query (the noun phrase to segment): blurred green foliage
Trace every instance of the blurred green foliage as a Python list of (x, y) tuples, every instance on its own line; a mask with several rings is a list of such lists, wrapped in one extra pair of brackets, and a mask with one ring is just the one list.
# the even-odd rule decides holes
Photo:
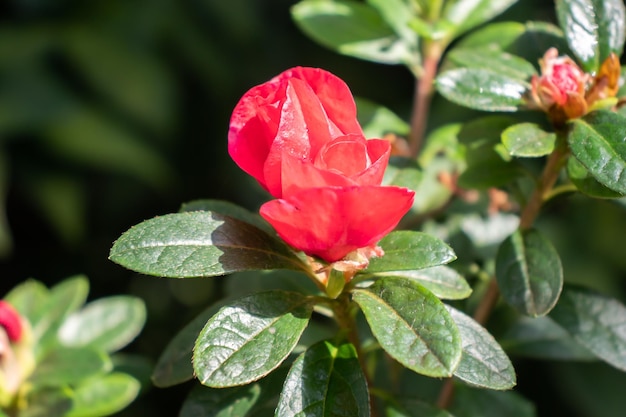
[[(299, 65), (324, 67), (344, 79), (356, 95), (383, 104), (406, 118), (410, 110), (414, 77), (402, 67), (367, 63), (328, 51), (309, 40), (293, 24), (288, 10), (297, 0), (5, 0), (0, 5), (0, 261), (4, 292), (29, 276), (51, 285), (72, 274), (83, 273), (91, 277), (91, 298), (118, 293), (136, 294), (146, 302), (149, 320), (141, 336), (131, 346), (131, 350), (156, 360), (172, 336), (206, 306), (226, 293), (221, 280), (159, 280), (142, 278), (106, 260), (111, 243), (131, 226), (154, 216), (177, 211), (181, 202), (202, 198), (221, 198), (255, 210), (267, 195), (231, 162), (225, 147), (230, 112), (243, 92), (289, 67)], [(549, 205), (540, 225), (561, 254), (566, 282), (589, 285), (622, 300), (626, 299), (626, 259), (621, 243), (626, 225), (623, 202), (597, 202), (578, 196)], [(539, 415), (591, 417), (589, 379), (605, 378), (614, 385), (624, 386), (624, 375), (588, 365), (546, 365), (528, 361), (518, 368), (519, 389), (536, 402)], [(150, 387), (123, 415), (175, 416), (190, 386), (183, 385), (164, 391)], [(497, 20), (554, 20), (553, 1), (530, 0), (517, 3)], [(477, 113), (435, 97), (429, 128), (474, 117)], [(557, 394), (578, 399), (575, 411), (551, 398)], [(551, 392), (538, 391), (536, 381), (542, 381), (542, 390), (553, 381)]]

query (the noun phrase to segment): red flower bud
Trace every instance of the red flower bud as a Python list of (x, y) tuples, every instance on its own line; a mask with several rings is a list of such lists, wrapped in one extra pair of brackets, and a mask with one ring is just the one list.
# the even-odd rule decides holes
[(17, 342), (22, 338), (23, 329), (20, 315), (10, 304), (5, 301), (0, 300), (0, 324), (5, 330), (10, 341), (13, 342)]

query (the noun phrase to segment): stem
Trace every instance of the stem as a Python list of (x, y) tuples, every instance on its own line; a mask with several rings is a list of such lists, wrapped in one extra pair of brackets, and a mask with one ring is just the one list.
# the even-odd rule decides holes
[[(560, 171), (564, 164), (568, 155), (569, 150), (563, 139), (559, 138), (555, 149), (548, 159), (541, 176), (528, 202), (521, 213), (519, 229), (524, 230), (529, 229), (534, 223), (547, 196), (549, 196), (558, 178)], [(489, 317), (499, 298), (499, 290), (495, 276), (490, 281), (487, 289), (474, 313), (473, 317), (479, 324), (484, 325)], [(454, 382), (452, 378), (448, 378), (445, 382), (441, 389), (437, 402), (437, 406), (442, 409), (446, 409), (450, 404), (452, 400), (454, 392)]]
[[(351, 302), (349, 294), (345, 292), (339, 296), (333, 304), (333, 310), (335, 314), (335, 318), (340, 328), (346, 331), (348, 341), (353, 344), (357, 352), (357, 357), (361, 368), (366, 380), (368, 387), (374, 386), (373, 385), (368, 373), (364, 355), (361, 348), (361, 345), (354, 318), (350, 311)], [(370, 417), (377, 417), (376, 405), (373, 397), (370, 392), (369, 400), (370, 404)]]
[(424, 53), (423, 70), (421, 76), (416, 81), (414, 93), (414, 98), (413, 109), (411, 117), (411, 129), (409, 137), (409, 143), (412, 157), (417, 157), (420, 151), (425, 131), (430, 108), (431, 101), (434, 91), (433, 86), (433, 82), (436, 76), (438, 65), (442, 55), (443, 49), (438, 42), (427, 42), (424, 47)]

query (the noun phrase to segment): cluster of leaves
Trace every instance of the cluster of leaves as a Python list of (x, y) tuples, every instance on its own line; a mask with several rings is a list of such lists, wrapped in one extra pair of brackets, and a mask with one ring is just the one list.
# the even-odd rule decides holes
[[(487, 25), (458, 40), (443, 58), (443, 53), (454, 40), (490, 20), (517, 1), (302, 0), (291, 9), (295, 21), (309, 37), (345, 55), (383, 63), (404, 65), (420, 79), (435, 58), (441, 69), (435, 84), (438, 92), (448, 100), (480, 111), (512, 113), (477, 117), (473, 120), (445, 125), (431, 131), (419, 157), (395, 159), (386, 174), (386, 183), (415, 189), (417, 202), (403, 224), (410, 230), (420, 223), (424, 232), (409, 230), (393, 232), (380, 242), (386, 256), (375, 259), (349, 283), (332, 273), (326, 287), (315, 287), (316, 278), (304, 256), (288, 248), (257, 215), (219, 200), (189, 203), (178, 212), (146, 221), (128, 230), (111, 248), (111, 260), (140, 273), (180, 279), (231, 274), (230, 297), (207, 309), (173, 339), (162, 356), (152, 377), (156, 385), (166, 387), (197, 377), (201, 385), (193, 390), (183, 405), (181, 416), (305, 415), (322, 416), (330, 414), (364, 416), (381, 412), (394, 417), (431, 416), (473, 417), (486, 415), (535, 416), (533, 404), (511, 389), (517, 380), (508, 354), (547, 359), (601, 361), (626, 372), (626, 341), (623, 330), (626, 307), (616, 299), (567, 284), (557, 249), (533, 222), (547, 200), (564, 192), (624, 202), (626, 162), (623, 110), (606, 107), (555, 129), (535, 113), (522, 112), (538, 60), (550, 46), (578, 58), (585, 71), (594, 72), (610, 52), (621, 54), (624, 38), (624, 3), (612, 0), (556, 1), (559, 26), (541, 22), (506, 22)], [(359, 99), (359, 115), (367, 136), (407, 135), (412, 128), (386, 108)], [(497, 310), (505, 325), (498, 342), (483, 326), (485, 320), (471, 317), (498, 288), (505, 302)], [(520, 216), (495, 211), (484, 217), (491, 191), (505, 191), (512, 199), (511, 208), (520, 207)], [(451, 403), (444, 401), (435, 406), (442, 377), (454, 377), (456, 394)], [(455, 179), (452, 187), (440, 181), (444, 173)], [(470, 189), (478, 191), (478, 203), (466, 197)], [(446, 213), (435, 221), (431, 214)], [(420, 387), (420, 391), (407, 391), (406, 387)], [(459, 256), (453, 268), (446, 265)], [(380, 400), (372, 407), (372, 395)]]
[(18, 394), (18, 398), (10, 410), (0, 410), (1, 416), (30, 417), (97, 417), (111, 415), (124, 408), (136, 398), (140, 389), (140, 381), (123, 368), (132, 369), (134, 363), (140, 364), (142, 359), (115, 353), (135, 339), (143, 327), (146, 319), (145, 307), (141, 300), (131, 296), (112, 296), (98, 299), (85, 304), (89, 289), (89, 282), (83, 275), (67, 279), (49, 289), (39, 281), (29, 280), (15, 287), (4, 298), (29, 322), (32, 333), (32, 346), (35, 362), (34, 371), (23, 384)]

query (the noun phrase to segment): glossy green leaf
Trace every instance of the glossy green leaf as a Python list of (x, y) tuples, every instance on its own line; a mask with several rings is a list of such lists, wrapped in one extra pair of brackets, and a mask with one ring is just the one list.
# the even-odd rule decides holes
[(146, 320), (146, 308), (142, 300), (136, 297), (120, 295), (102, 298), (89, 303), (82, 310), (71, 315), (63, 324), (58, 333), (59, 340), (65, 345), (74, 347), (93, 346), (108, 352), (114, 352), (129, 344), (141, 331)]
[(305, 268), (298, 257), (282, 242), (250, 224), (219, 213), (197, 211), (185, 213), (170, 214), (145, 221), (127, 231), (116, 241), (111, 250), (110, 259), (128, 268), (145, 274), (176, 278), (216, 276), (242, 270), (286, 269), (301, 270)]
[(29, 392), (27, 397), (28, 407), (20, 412), (19, 417), (65, 417), (67, 412), (71, 409), (72, 401), (71, 391), (52, 388), (45, 388)]
[(458, 67), (462, 67), (488, 70), (501, 75), (521, 80), (522, 81), (526, 80), (536, 73), (535, 67), (529, 62), (516, 56), (503, 51), (483, 47), (481, 48), (455, 48), (446, 55), (446, 59)]
[(203, 211), (210, 211), (234, 218), (243, 222), (251, 224), (271, 235), (275, 234), (274, 229), (258, 214), (250, 211), (240, 206), (230, 202), (222, 200), (206, 199), (199, 200), (196, 200), (182, 204), (179, 210), (180, 213), (184, 212)]
[(510, 154), (517, 157), (540, 157), (550, 154), (554, 149), (557, 134), (544, 131), (539, 125), (532, 123), (522, 123), (511, 126), (502, 132), (502, 142)]
[(530, 401), (513, 391), (499, 391), (480, 389), (458, 384), (455, 388), (455, 395), (451, 407), (448, 409), (457, 417), (536, 417), (535, 407)]
[(536, 228), (525, 231), (517, 231), (503, 242), (498, 252), (496, 260), (496, 277), (502, 295), (511, 305), (524, 314), (535, 317), (547, 314), (557, 302), (563, 286), (563, 272), (559, 256), (552, 244)]
[(376, 274), (379, 275), (397, 277), (414, 280), (431, 292), (440, 299), (451, 299), (455, 300), (467, 298), (471, 294), (472, 290), (468, 283), (460, 274), (450, 267), (444, 266), (436, 266), (418, 270), (394, 271), (383, 272)]
[(613, 52), (620, 57), (625, 38), (626, 13), (623, 0), (556, 0), (556, 10), (559, 23), (563, 29), (570, 48), (582, 62), (584, 67), (588, 71), (594, 71), (598, 69), (600, 64)]
[(624, 194), (614, 191), (601, 184), (593, 177), (589, 173), (585, 167), (575, 158), (568, 158), (567, 165), (567, 172), (569, 178), (579, 191), (591, 197), (598, 198), (618, 198), (623, 197)]
[(533, 318), (520, 316), (518, 320), (509, 327), (505, 334), (499, 338), (500, 345), (511, 355), (542, 359), (590, 361), (597, 359), (594, 355), (575, 341), (562, 327), (557, 324), (548, 316)]
[(261, 380), (242, 386), (227, 388), (211, 388), (201, 385), (195, 386), (185, 400), (180, 411), (179, 417), (195, 417), (200, 416), (223, 417), (244, 417), (248, 416), (261, 417), (273, 417), (275, 408), (287, 373), (288, 367), (280, 367)]
[(88, 348), (59, 348), (48, 353), (37, 365), (33, 374), (30, 379), (33, 385), (38, 386), (62, 386), (68, 384), (76, 384), (90, 377), (110, 371), (112, 367), (112, 364), (109, 357), (101, 351)]
[(568, 140), (573, 155), (597, 181), (612, 190), (626, 195), (626, 118), (615, 113), (607, 111), (597, 111), (579, 119), (571, 120), (572, 127)]
[(626, 307), (618, 301), (609, 297), (580, 289), (567, 288), (563, 292), (561, 299), (551, 314), (550, 317), (569, 332), (573, 338), (599, 358), (620, 370), (626, 371), (626, 318)]
[(527, 83), (516, 78), (484, 69), (460, 68), (447, 71), (438, 76), (436, 80), (436, 86), (439, 93), (449, 100), (457, 104), (478, 110), (494, 112), (514, 112), (524, 105), (523, 95), (530, 87)]
[(208, 321), (199, 336), (194, 347), (193, 365), (196, 375), (202, 384), (215, 388), (242, 385), (260, 379), (279, 366), (294, 348), (308, 323), (312, 312), (312, 306), (307, 298), (298, 293), (274, 290), (251, 295), (240, 299), (224, 307)]
[(516, 373), (510, 360), (499, 344), (487, 330), (474, 320), (460, 311), (448, 306), (446, 306), (457, 326), (461, 337), (463, 351), (460, 363), (454, 372), (454, 376), (471, 385), (496, 390), (505, 390), (516, 386)]
[(402, 270), (414, 270), (446, 264), (456, 259), (456, 256), (451, 248), (442, 241), (437, 238), (421, 232), (409, 231), (395, 231), (383, 238), (378, 244), (385, 252), (384, 256), (376, 258), (372, 258), (366, 272), (371, 273)]
[(80, 384), (75, 390), (72, 399), (72, 407), (65, 417), (102, 417), (114, 414), (128, 406), (138, 395), (140, 388), (139, 382), (131, 376), (124, 373), (115, 372), (101, 377), (88, 380)]
[(366, 380), (361, 370), (357, 356), (356, 349), (350, 344), (336, 345), (329, 341), (322, 341), (312, 346), (299, 356), (293, 364), (287, 376), (276, 410), (276, 416), (287, 417), (305, 416), (310, 417), (341, 416), (366, 417), (370, 415), (368, 390)]
[(455, 417), (445, 410), (439, 409), (427, 403), (412, 399), (410, 400), (404, 400), (402, 399), (394, 404), (389, 405), (386, 410), (386, 417)]
[(391, 133), (406, 136), (410, 130), (410, 126), (402, 119), (389, 109), (364, 98), (357, 97), (355, 100), (358, 111), (358, 119), (363, 129), (364, 135), (368, 138), (383, 138), (386, 134)]
[(523, 35), (527, 28), (525, 24), (520, 22), (508, 22), (497, 22), (486, 25), (468, 34), (458, 41), (457, 46), (449, 52), (451, 53), (457, 48), (465, 49), (474, 48), (492, 48), (498, 50), (505, 50), (516, 42), (519, 37)]
[(442, 18), (453, 24), (456, 27), (455, 34), (457, 36), (471, 29), (492, 19), (517, 2), (517, 0), (502, 0), (498, 1), (488, 0), (457, 0), (450, 2), (446, 2), (442, 14)]
[(193, 349), (196, 340), (208, 320), (219, 311), (225, 303), (221, 302), (208, 308), (201, 313), (175, 335), (169, 342), (155, 365), (152, 377), (152, 381), (156, 387), (164, 388), (175, 385), (192, 379), (194, 375), (192, 363)]
[(441, 301), (415, 281), (402, 278), (385, 277), (378, 280), (369, 288), (354, 290), (353, 299), (361, 308), (374, 335), (383, 349), (404, 366), (418, 373), (434, 377), (450, 376), (456, 368), (461, 358), (461, 339), (457, 326)]
[(304, 33), (317, 42), (342, 54), (372, 61), (391, 64), (414, 63), (416, 58), (411, 45), (399, 37), (372, 6), (352, 0), (329, 1), (321, 0), (303, 0), (293, 6), (291, 10), (293, 19)]

